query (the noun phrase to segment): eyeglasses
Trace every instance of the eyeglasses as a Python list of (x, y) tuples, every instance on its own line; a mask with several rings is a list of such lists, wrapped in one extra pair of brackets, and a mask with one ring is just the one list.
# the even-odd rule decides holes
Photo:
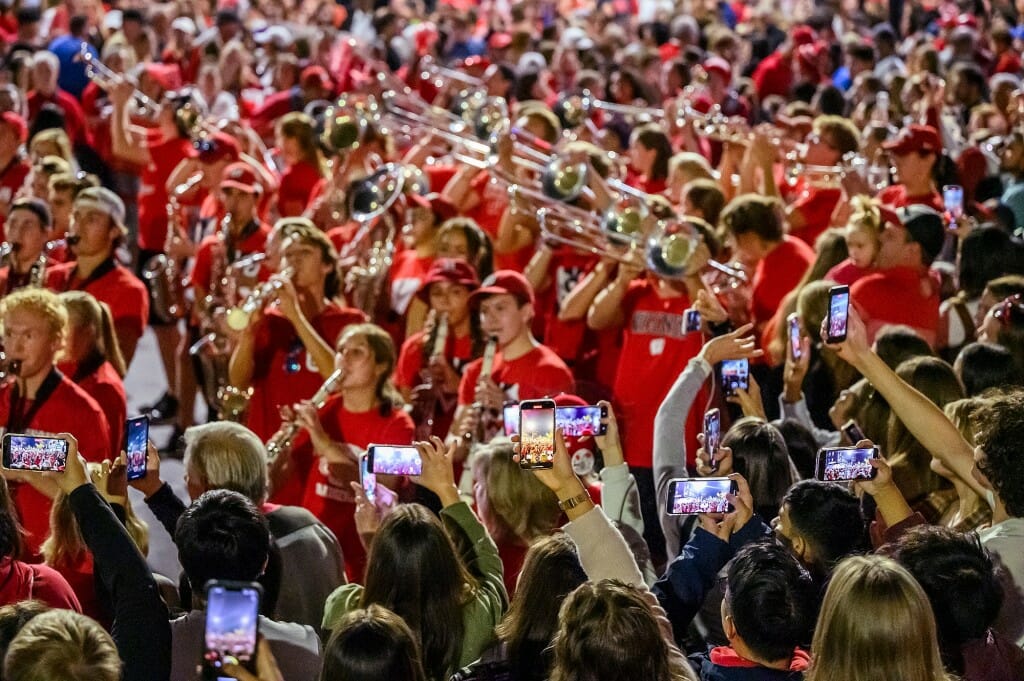
[(1005, 327), (1018, 324), (1024, 324), (1024, 295), (1019, 293), (1011, 296), (996, 305), (993, 310), (992, 316), (999, 321)]
[(211, 139), (198, 139), (193, 142), (193, 148), (201, 154), (211, 153), (217, 150), (217, 142)]
[(283, 369), (285, 373), (290, 374), (298, 373), (302, 369), (302, 364), (300, 358), (304, 346), (300, 339), (295, 339), (289, 347), (288, 351), (285, 356)]

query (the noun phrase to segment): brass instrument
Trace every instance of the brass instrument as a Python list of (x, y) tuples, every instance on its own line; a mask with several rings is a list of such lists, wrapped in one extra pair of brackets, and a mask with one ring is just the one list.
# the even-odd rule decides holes
[(0, 266), (8, 265), (11, 256), (16, 253), (20, 246), (20, 244), (14, 244), (8, 241), (4, 241), (0, 246)]
[(473, 88), (482, 89), (485, 85), (482, 79), (467, 74), (461, 71), (439, 65), (430, 55), (426, 55), (420, 59), (418, 76), (420, 80), (428, 82), (438, 89), (442, 89), (452, 80)]
[(187, 312), (187, 305), (185, 279), (178, 262), (171, 254), (179, 226), (178, 222), (180, 215), (180, 199), (194, 188), (203, 178), (203, 173), (197, 173), (175, 187), (168, 198), (167, 209), (167, 229), (164, 247), (165, 252), (150, 259), (143, 270), (142, 276), (152, 294), (154, 312), (164, 322), (171, 323), (184, 317)]
[(444, 398), (443, 385), (437, 385), (434, 381), (429, 365), (435, 358), (443, 357), (449, 333), (448, 316), (443, 314), (437, 317), (434, 335), (434, 339), (428, 359), (428, 365), (420, 373), (422, 383), (414, 388), (412, 411), (413, 419), (416, 426), (416, 440), (428, 440), (432, 434), (439, 404), (447, 408), (443, 403)]
[(630, 117), (640, 120), (655, 121), (661, 121), (665, 119), (665, 111), (659, 108), (637, 105), (626, 105), (597, 99), (589, 90), (585, 90), (579, 95), (567, 95), (560, 98), (555, 104), (554, 112), (558, 117), (564, 128), (569, 129), (580, 127), (588, 120), (593, 112), (598, 110)]
[(12, 382), (20, 374), (21, 364), (21, 360), (13, 360), (8, 358), (3, 350), (0, 350), (0, 388)]
[[(291, 451), (293, 444), (294, 438), (300, 427), (294, 419), (283, 423), (279, 429), (266, 444), (268, 466), (273, 464), (282, 455), (287, 456)], [(340, 386), (344, 375), (342, 369), (336, 369), (318, 389), (310, 399), (311, 403), (318, 409), (322, 408), (328, 399)]]
[[(226, 314), (226, 320), (228, 327), (235, 331), (240, 332), (246, 330), (249, 326), (253, 315), (274, 300), (282, 285), (278, 280), (269, 280), (258, 287), (248, 295), (241, 305), (237, 305), (229, 309)], [(279, 277), (290, 278), (294, 275), (294, 268), (287, 267), (280, 272)]]
[(29, 280), (27, 286), (33, 288), (41, 288), (45, 287), (47, 268), (47, 254), (46, 256), (45, 248), (36, 261), (31, 267), (29, 273)]
[[(78, 53), (75, 57), (75, 61), (84, 63), (86, 76), (92, 81), (96, 82), (102, 89), (108, 89), (111, 85), (124, 76), (117, 74), (89, 51), (90, 45), (83, 41)], [(133, 93), (133, 97), (137, 104), (141, 114), (147, 117), (153, 117), (160, 108), (159, 104), (150, 98), (138, 89), (137, 84), (133, 83), (136, 87)]]

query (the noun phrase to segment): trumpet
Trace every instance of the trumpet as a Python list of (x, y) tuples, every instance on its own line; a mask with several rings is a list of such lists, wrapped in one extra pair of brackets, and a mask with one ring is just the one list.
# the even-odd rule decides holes
[[(285, 422), (266, 444), (268, 466), (273, 464), (280, 456), (288, 454), (292, 450), (294, 438), (300, 427), (295, 420)], [(317, 409), (321, 409), (330, 396), (337, 391), (341, 384), (344, 374), (343, 369), (336, 369), (316, 391), (310, 400)]]
[(651, 121), (660, 121), (665, 119), (665, 110), (660, 108), (636, 105), (629, 105), (601, 100), (597, 98), (588, 90), (584, 90), (580, 95), (566, 95), (557, 101), (554, 108), (554, 112), (562, 124), (563, 128), (570, 129), (577, 128), (585, 124), (593, 112), (598, 110), (630, 117), (641, 119), (645, 118)]
[[(243, 331), (249, 327), (253, 315), (271, 302), (276, 297), (277, 293), (283, 285), (279, 280), (273, 279), (264, 283), (251, 293), (240, 305), (233, 307), (227, 312), (226, 319), (228, 327), (235, 331)], [(279, 276), (285, 278), (291, 278), (294, 274), (294, 269), (290, 266), (283, 269)]]
[[(74, 60), (85, 64), (85, 72), (87, 77), (105, 89), (122, 77), (107, 66), (98, 58), (93, 55), (89, 50), (90, 45), (83, 41)], [(148, 117), (152, 117), (159, 109), (159, 104), (138, 89), (137, 84), (133, 83), (135, 87), (133, 97), (141, 110)]]
[(483, 80), (454, 69), (448, 68), (439, 64), (428, 55), (422, 58), (419, 63), (419, 79), (430, 83), (436, 88), (441, 89), (448, 83), (452, 81), (460, 82), (471, 88), (484, 88)]

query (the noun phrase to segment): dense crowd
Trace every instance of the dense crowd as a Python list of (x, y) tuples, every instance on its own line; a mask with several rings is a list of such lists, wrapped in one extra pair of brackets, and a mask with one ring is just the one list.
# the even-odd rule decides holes
[[(48, 7), (24, 0), (0, 7), (0, 418), (5, 436), (0, 502), (0, 678), (12, 681), (364, 680), (741, 681), (1022, 681), (1024, 670), (1024, 17), (1016, 3), (693, 2), (689, 0), (175, 2), (154, 4), (68, 0)], [(144, 445), (126, 414), (128, 369), (169, 387), (142, 415), (174, 429), (171, 439)], [(182, 574), (155, 574), (145, 560), (151, 535), (163, 531), (177, 548)], [(183, 457), (187, 501), (160, 474), (167, 457)], [(144, 501), (162, 529), (138, 519), (128, 489)], [(145, 333), (154, 337), (159, 363), (135, 354)]]

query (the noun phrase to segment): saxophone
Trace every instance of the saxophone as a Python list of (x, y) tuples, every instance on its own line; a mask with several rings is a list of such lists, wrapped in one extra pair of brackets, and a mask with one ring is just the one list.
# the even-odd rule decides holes
[[(279, 457), (288, 455), (292, 450), (294, 439), (300, 428), (296, 420), (284, 421), (276, 433), (266, 443), (268, 465), (272, 465)], [(318, 389), (311, 399), (311, 403), (318, 409), (322, 408), (328, 399), (340, 386), (344, 375), (342, 369), (336, 369)]]
[(184, 278), (177, 260), (170, 254), (178, 227), (180, 212), (180, 199), (195, 187), (203, 177), (202, 173), (196, 173), (174, 188), (167, 201), (167, 230), (164, 247), (165, 252), (150, 259), (143, 271), (143, 278), (152, 294), (154, 312), (163, 322), (170, 323), (183, 318), (187, 311), (186, 290)]
[[(433, 431), (438, 405), (443, 399), (443, 385), (436, 385), (428, 365), (421, 373), (422, 383), (415, 388), (412, 403), (412, 414), (416, 427), (416, 440), (428, 440)], [(433, 343), (429, 357), (430, 361), (443, 355), (446, 345), (449, 331), (447, 315), (441, 315), (437, 320)]]

